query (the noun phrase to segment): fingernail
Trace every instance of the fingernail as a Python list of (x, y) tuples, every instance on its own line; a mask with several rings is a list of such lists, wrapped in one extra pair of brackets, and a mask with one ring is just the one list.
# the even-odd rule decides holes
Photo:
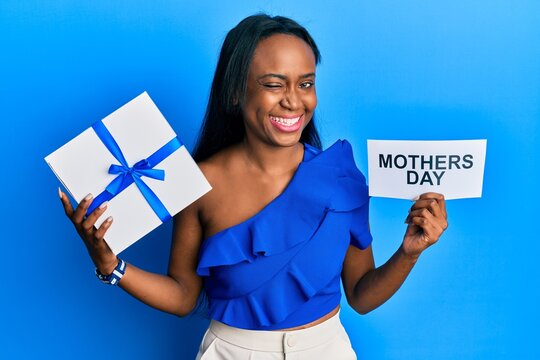
[(63, 200), (62, 194), (62, 192), (59, 186), (58, 189), (58, 194), (61, 200), (62, 198)]
[(103, 203), (99, 205), (99, 209), (103, 209), (107, 207), (108, 205), (108, 201), (104, 201)]
[(110, 216), (104, 221), (108, 223), (112, 222), (113, 218), (114, 217)]
[(419, 200), (419, 196), (418, 195), (414, 197), (411, 201), (415, 201)]
[(86, 201), (90, 200), (91, 198), (92, 200), (92, 194), (89, 193), (84, 199)]

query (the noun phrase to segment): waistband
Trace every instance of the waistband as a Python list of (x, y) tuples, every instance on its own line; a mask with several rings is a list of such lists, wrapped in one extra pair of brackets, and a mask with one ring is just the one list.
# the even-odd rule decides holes
[(273, 352), (281, 352), (285, 353), (305, 350), (314, 347), (332, 339), (337, 335), (339, 330), (342, 326), (339, 316), (340, 309), (336, 314), (319, 324), (303, 329), (284, 331), (252, 330), (238, 328), (230, 326), (218, 321), (212, 320), (210, 324), (209, 329), (215, 336), (231, 344), (251, 350)]

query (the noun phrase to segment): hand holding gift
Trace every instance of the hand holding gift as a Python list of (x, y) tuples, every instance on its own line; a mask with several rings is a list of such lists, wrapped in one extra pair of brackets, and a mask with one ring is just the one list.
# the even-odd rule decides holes
[(92, 202), (93, 198), (90, 194), (81, 201), (75, 210), (73, 208), (67, 196), (59, 189), (59, 195), (66, 214), (73, 223), (77, 231), (84, 242), (90, 256), (96, 267), (102, 274), (111, 274), (119, 261), (116, 256), (104, 240), (105, 233), (111, 225), (113, 220), (110, 215), (97, 229), (95, 226), (96, 220), (104, 213), (107, 208), (107, 202), (104, 202), (85, 218), (86, 212)]

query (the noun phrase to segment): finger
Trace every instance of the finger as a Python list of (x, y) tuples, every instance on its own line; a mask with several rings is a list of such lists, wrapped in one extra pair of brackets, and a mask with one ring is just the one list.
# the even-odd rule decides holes
[(444, 198), (444, 195), (439, 193), (433, 192), (428, 192), (421, 194), (419, 197), (419, 199), (428, 199), (432, 198), (436, 199), (440, 199)]
[(426, 225), (426, 219), (421, 217), (414, 217), (410, 219), (410, 224), (415, 226), (421, 229), (417, 232), (412, 235), (414, 235), (419, 232), (423, 233), (422, 234), (422, 239), (428, 247), (432, 244), (430, 240), (431, 239), (428, 233), (424, 228)]
[(425, 241), (430, 245), (436, 242), (443, 230), (439, 228), (436, 223), (434, 223), (425, 217), (415, 216), (411, 218), (411, 223), (412, 223), (422, 228)]
[[(426, 208), (431, 209), (431, 210), (436, 211), (434, 208), (432, 209), (433, 205), (433, 203), (437, 203), (436, 200), (432, 199), (422, 199), (424, 200), (420, 200), (416, 201), (411, 207), (410, 206), (409, 213), (413, 211), (414, 210)], [(434, 213), (433, 213), (434, 215), (436, 214)]]
[[(445, 230), (448, 228), (447, 214), (443, 210), (440, 205), (440, 202), (436, 200), (429, 200), (431, 201), (430, 206), (430, 210), (435, 216), (435, 220), (441, 229)], [(444, 198), (442, 201), (444, 202)]]
[(443, 194), (442, 199), (437, 199), (437, 201), (444, 217), (446, 219), (447, 219), (446, 202), (446, 201)]
[(438, 201), (435, 199), (431, 199), (427, 209), (431, 210), (430, 211), (434, 216), (437, 222), (441, 222), (445, 220), (445, 217), (440, 206)]
[(82, 222), (81, 226), (84, 231), (88, 233), (88, 232), (92, 232), (94, 225), (97, 220), (106, 210), (108, 205), (108, 201), (105, 201), (97, 208)]
[(435, 220), (442, 223), (445, 220), (437, 201), (434, 199), (428, 199), (426, 200), (419, 200), (409, 208), (409, 212), (406, 218), (405, 223), (410, 218), (411, 214), (420, 214), (419, 210), (426, 209), (438, 220)]
[(442, 212), (442, 210), (438, 204), (439, 203), (435, 203), (433, 206), (437, 208), (437, 213), (434, 219), (437, 224), (443, 231), (447, 229), (448, 225), (448, 223), (446, 217)]
[[(438, 209), (438, 205), (435, 201), (433, 205), (437, 210), (430, 209), (426, 208), (422, 208), (411, 211), (405, 221), (407, 223), (414, 217), (421, 217), (426, 218), (430, 222), (437, 228), (444, 230), (446, 229), (447, 225), (446, 219), (442, 218), (440, 214), (440, 209)], [(433, 215), (433, 211), (439, 212), (439, 216)]]
[(434, 217), (434, 216), (430, 211), (430, 210), (424, 207), (423, 207), (411, 211), (408, 215), (406, 221), (406, 223), (408, 219), (410, 221), (414, 217), (419, 217), (430, 218), (430, 219)]
[(73, 208), (67, 196), (61, 191), (60, 187), (58, 187), (58, 193), (64, 209), (66, 215), (71, 219), (72, 216), (74, 212)]
[(407, 221), (408, 225), (405, 234), (405, 236), (410, 236), (414, 235), (419, 232), (422, 231), (422, 228), (412, 223), (413, 222), (409, 220)]
[(113, 220), (112, 216), (109, 216), (101, 225), (96, 231), (95, 230), (94, 236), (98, 242), (103, 240), (104, 237), (107, 231), (111, 225), (112, 224)]
[(419, 198), (413, 205), (413, 206), (418, 203), (423, 203), (435, 200), (438, 202), (442, 200), (444, 200), (444, 196), (442, 194), (436, 193), (423, 193)]
[(91, 194), (88, 194), (78, 205), (73, 215), (72, 219), (75, 225), (79, 227), (85, 215), (88, 208), (92, 201), (93, 197)]
[(433, 215), (446, 219), (447, 217), (444, 197), (442, 198), (426, 198), (417, 201), (413, 204), (409, 210), (410, 213), (413, 210), (420, 209), (425, 207), (431, 209)]
[(438, 203), (445, 218), (447, 217), (445, 198), (443, 194), (439, 193), (432, 192), (428, 192), (421, 195), (420, 195), (419, 199), (435, 199)]

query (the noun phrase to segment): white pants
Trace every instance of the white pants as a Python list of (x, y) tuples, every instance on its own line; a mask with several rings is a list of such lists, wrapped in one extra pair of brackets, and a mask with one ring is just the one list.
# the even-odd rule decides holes
[(249, 330), (232, 327), (217, 321), (212, 320), (203, 337), (196, 360), (264, 360), (268, 359), (283, 360), (323, 360), (357, 360), (356, 355), (351, 345), (348, 335), (342, 325), (339, 318), (340, 310), (335, 315), (321, 323), (311, 327), (303, 329), (286, 331), (271, 331)]

